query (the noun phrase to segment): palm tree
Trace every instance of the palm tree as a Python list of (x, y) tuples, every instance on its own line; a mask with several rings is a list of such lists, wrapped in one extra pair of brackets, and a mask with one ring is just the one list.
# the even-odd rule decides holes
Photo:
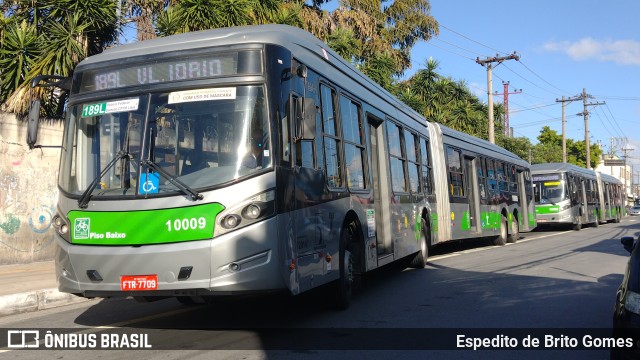
[[(18, 1), (15, 7), (8, 13), (12, 15), (13, 30), (5, 33), (0, 50), (0, 60), (9, 63), (12, 59), (19, 58), (20, 62), (14, 65), (12, 72), (3, 71), (2, 92), (3, 110), (20, 114), (26, 113), (29, 101), (28, 97), (30, 82), (36, 75), (47, 74), (67, 76), (71, 74), (77, 63), (86, 57), (100, 52), (117, 38), (117, 28), (115, 12), (115, 3), (111, 0), (51, 0), (43, 4), (36, 2), (35, 8), (31, 6), (31, 1)], [(49, 114), (57, 108), (59, 101), (53, 101), (45, 104), (42, 109)]]

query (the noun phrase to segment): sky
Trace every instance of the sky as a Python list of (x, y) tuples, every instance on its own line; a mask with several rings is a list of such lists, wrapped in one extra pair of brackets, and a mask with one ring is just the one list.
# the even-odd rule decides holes
[[(528, 137), (534, 145), (543, 126), (548, 126), (562, 135), (562, 106), (556, 100), (578, 96), (586, 89), (589, 104), (601, 104), (588, 106), (589, 116), (588, 125), (590, 144), (598, 143), (605, 153), (613, 152), (621, 158), (626, 152), (628, 163), (634, 165), (635, 182), (640, 182), (640, 42), (640, 1), (636, 0), (519, 0), (494, 0), (489, 2), (473, 0), (431, 0), (431, 14), (439, 24), (440, 34), (427, 42), (418, 42), (411, 52), (412, 68), (404, 73), (405, 78), (422, 68), (430, 56), (439, 62), (438, 73), (457, 81), (464, 80), (469, 88), (483, 101), (487, 102), (487, 70), (475, 60), (517, 53), (521, 60), (508, 60), (498, 65), (494, 64), (492, 86), (494, 103), (503, 103), (504, 82), (508, 82), (509, 101), (509, 123), (516, 137)], [(566, 104), (566, 138), (578, 141), (585, 140), (585, 125), (582, 102), (578, 100)], [(338, 0), (333, 0), (323, 7), (329, 11), (337, 8)]]
[[(404, 76), (409, 76), (424, 65), (430, 57), (440, 62), (438, 73), (456, 80), (464, 80), (469, 88), (483, 101), (487, 102), (487, 70), (475, 60), (508, 55), (515, 51), (520, 57), (520, 61), (508, 60), (493, 68), (493, 91), (500, 94), (493, 97), (494, 103), (503, 103), (504, 82), (508, 82), (509, 95), (509, 123), (516, 137), (528, 137), (534, 145), (543, 126), (548, 126), (562, 135), (562, 106), (556, 99), (575, 97), (586, 89), (589, 104), (604, 103), (587, 107), (589, 114), (588, 128), (591, 143), (599, 143), (607, 154), (612, 150), (619, 156), (623, 156), (623, 148), (635, 150), (627, 151), (628, 163), (636, 164), (632, 172), (640, 174), (640, 22), (640, 1), (634, 0), (553, 0), (524, 1), (504, 0), (482, 1), (431, 0), (431, 14), (440, 24), (440, 35), (427, 42), (419, 42), (411, 53), (412, 67)], [(578, 141), (585, 140), (585, 121), (582, 115), (584, 103), (580, 100), (566, 104), (566, 138)]]

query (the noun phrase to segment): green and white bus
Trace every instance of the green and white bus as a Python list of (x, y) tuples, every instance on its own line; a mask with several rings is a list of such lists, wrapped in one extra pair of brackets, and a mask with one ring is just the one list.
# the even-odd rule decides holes
[[(294, 295), (328, 283), (337, 307), (348, 307), (354, 277), (398, 260), (417, 268), (424, 267), (430, 247), (449, 240), (491, 236), (499, 244), (518, 239), (520, 232), (535, 228), (532, 182), (528, 163), (492, 143), (429, 122), (370, 80), (312, 35), (300, 29), (279, 25), (264, 25), (195, 32), (119, 46), (82, 61), (75, 70), (70, 87), (58, 182), (60, 192), (54, 224), (57, 232), (56, 272), (60, 291), (87, 297), (131, 296), (146, 300), (172, 296), (186, 303), (222, 296), (284, 290)], [(42, 77), (37, 80), (57, 84), (64, 82), (57, 77)], [(35, 125), (28, 143), (35, 145)], [(30, 123), (37, 125), (37, 116), (31, 116)]]
[(608, 221), (620, 222), (622, 214), (622, 183), (614, 177), (566, 163), (546, 163), (531, 165), (536, 197), (536, 214), (538, 225), (559, 225), (563, 224), (572, 226), (574, 230), (580, 230), (584, 225), (591, 224), (596, 227)]

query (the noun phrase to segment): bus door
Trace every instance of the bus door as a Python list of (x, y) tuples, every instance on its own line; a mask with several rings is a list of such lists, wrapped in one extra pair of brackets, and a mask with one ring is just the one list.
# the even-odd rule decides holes
[(578, 190), (579, 202), (579, 211), (578, 216), (581, 220), (582, 224), (585, 224), (588, 220), (588, 215), (587, 213), (588, 207), (586, 191), (585, 185), (586, 187), (585, 181), (584, 179), (580, 179), (580, 185)]
[(479, 199), (478, 188), (479, 190), (476, 166), (477, 166), (475, 157), (465, 155), (464, 157), (465, 175), (466, 193), (469, 206), (469, 230), (472, 232), (479, 232), (477, 224), (477, 219), (480, 219)]
[(516, 201), (520, 206), (520, 219), (519, 219), (526, 229), (530, 229), (528, 220), (529, 218), (529, 198), (527, 195), (527, 182), (523, 168), (517, 168), (516, 181), (517, 181), (518, 197), (518, 201)]
[(391, 174), (387, 174), (387, 168), (384, 164), (387, 157), (385, 154), (384, 129), (382, 120), (367, 116), (367, 122), (369, 126), (370, 141), (371, 147), (371, 162), (372, 188), (374, 193), (375, 213), (375, 228), (376, 244), (379, 266), (383, 263), (383, 259), (388, 257), (389, 261), (393, 260), (393, 245), (391, 233), (391, 216), (389, 212), (390, 207), (390, 200), (392, 197), (389, 180)]

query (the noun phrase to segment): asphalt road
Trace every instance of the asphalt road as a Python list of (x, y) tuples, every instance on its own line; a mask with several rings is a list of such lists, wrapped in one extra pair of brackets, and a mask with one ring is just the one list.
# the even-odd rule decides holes
[[(10, 349), (0, 350), (0, 357), (23, 359), (58, 358), (159, 359), (323, 359), (327, 358), (406, 359), (608, 359), (609, 351), (600, 349), (575, 350), (573, 340), (584, 346), (584, 335), (596, 339), (609, 334), (616, 288), (621, 282), (628, 255), (618, 240), (623, 236), (633, 236), (640, 232), (639, 218), (627, 217), (619, 224), (610, 224), (578, 231), (555, 229), (523, 233), (519, 243), (498, 247), (491, 246), (485, 241), (475, 241), (465, 244), (448, 244), (433, 250), (427, 268), (420, 270), (381, 269), (365, 276), (349, 310), (340, 312), (327, 309), (324, 291), (314, 291), (297, 297), (277, 296), (262, 297), (202, 306), (184, 306), (172, 299), (149, 303), (138, 303), (130, 299), (110, 299), (0, 318), (0, 326), (6, 334), (11, 329), (37, 329), (42, 333), (53, 328), (49, 341), (64, 345), (102, 345), (102, 341), (112, 341), (111, 345), (150, 347), (145, 350), (32, 350)], [(467, 349), (478, 339), (487, 339), (493, 344), (475, 351)], [(528, 349), (509, 350), (514, 340), (521, 346), (529, 340)], [(552, 342), (558, 350), (545, 350), (545, 341)], [(39, 349), (45, 348), (45, 334), (40, 334)], [(541, 341), (536, 348), (532, 342)], [(453, 350), (465, 346), (467, 350)]]

